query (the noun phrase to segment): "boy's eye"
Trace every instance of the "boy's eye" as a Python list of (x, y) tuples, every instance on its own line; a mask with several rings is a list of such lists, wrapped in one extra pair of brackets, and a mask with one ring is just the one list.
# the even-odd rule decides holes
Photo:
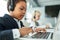
[(20, 10), (23, 10), (23, 8), (20, 8)]

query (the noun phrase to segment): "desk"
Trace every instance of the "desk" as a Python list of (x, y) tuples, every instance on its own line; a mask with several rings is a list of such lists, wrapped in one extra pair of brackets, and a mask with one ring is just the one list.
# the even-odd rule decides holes
[[(19, 38), (14, 40), (53, 40), (51, 39), (41, 39), (39, 38), (40, 39), (33, 38), (35, 39), (31, 38)], [(54, 32), (54, 29), (46, 29), (48, 33), (49, 32)]]
[(51, 39), (38, 39), (26, 38), (19, 38), (14, 40), (53, 40)]

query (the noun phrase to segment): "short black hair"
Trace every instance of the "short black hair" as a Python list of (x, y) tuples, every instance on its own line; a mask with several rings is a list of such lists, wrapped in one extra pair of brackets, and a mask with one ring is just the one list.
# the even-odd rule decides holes
[[(21, 1), (24, 1), (26, 4), (26, 0), (13, 0), (13, 9), (14, 9), (17, 3)], [(8, 0), (7, 5), (7, 10), (10, 11), (9, 8), (10, 3), (11, 5), (11, 0)]]

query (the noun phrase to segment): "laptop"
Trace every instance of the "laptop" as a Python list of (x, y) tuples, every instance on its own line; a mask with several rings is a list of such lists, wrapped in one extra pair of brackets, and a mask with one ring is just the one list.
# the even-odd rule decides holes
[(46, 29), (49, 31), (45, 32), (37, 32), (39, 33), (35, 32), (33, 34), (24, 36), (25, 37), (20, 37), (20, 40), (52, 40), (53, 36), (53, 34), (54, 30), (52, 29)]
[(47, 29), (46, 28), (47, 32), (37, 32), (39, 33), (35, 32), (32, 34), (31, 32), (30, 35), (27, 35), (23, 37), (20, 37), (20, 40), (49, 40), (47, 39), (52, 40), (53, 36), (54, 29)]
[(52, 39), (53, 33), (52, 32), (48, 32), (42, 33), (44, 32), (38, 32), (38, 33), (32, 36), (32, 38), (41, 39)]

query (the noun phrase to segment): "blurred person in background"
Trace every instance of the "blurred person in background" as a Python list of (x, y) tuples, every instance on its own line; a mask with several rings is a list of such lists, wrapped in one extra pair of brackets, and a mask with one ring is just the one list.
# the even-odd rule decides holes
[(40, 20), (41, 13), (39, 12), (41, 11), (35, 10), (33, 14), (32, 21), (30, 25), (31, 28), (37, 32), (40, 31), (46, 31), (45, 28), (37, 27), (41, 25), (39, 23), (38, 20)]

